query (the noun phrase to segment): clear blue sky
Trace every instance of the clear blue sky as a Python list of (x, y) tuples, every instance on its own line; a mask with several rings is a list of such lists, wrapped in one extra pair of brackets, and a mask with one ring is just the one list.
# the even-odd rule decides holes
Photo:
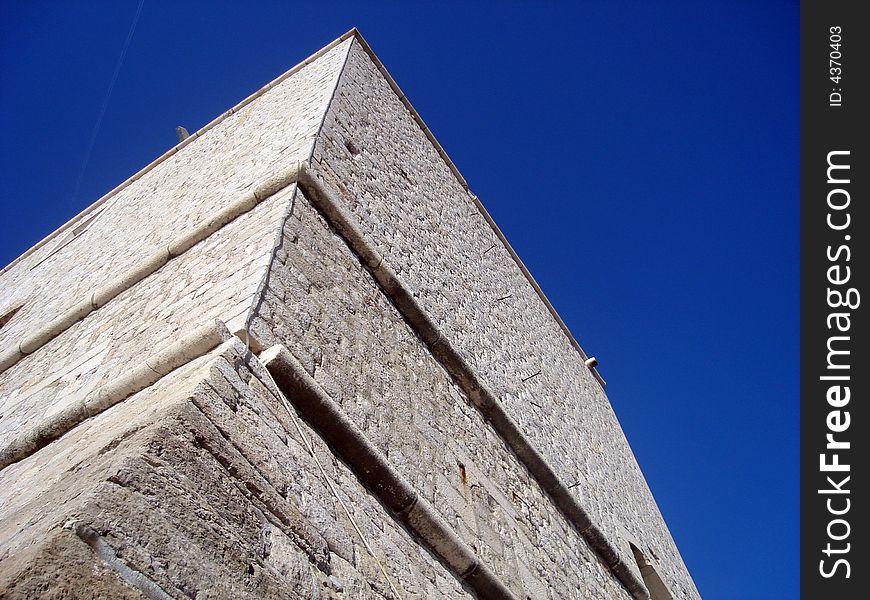
[(599, 357), (611, 400), (701, 594), (708, 599), (777, 599), (798, 597), (798, 2), (598, 2), (562, 4), (333, 4), (326, 2), (161, 2), (147, 0), (75, 199), (73, 194), (92, 130), (136, 9), (136, 0), (120, 2), (0, 2), (0, 264), (7, 262), (175, 143), (175, 124), (194, 130), (349, 28), (357, 25), (478, 194), (586, 351)]

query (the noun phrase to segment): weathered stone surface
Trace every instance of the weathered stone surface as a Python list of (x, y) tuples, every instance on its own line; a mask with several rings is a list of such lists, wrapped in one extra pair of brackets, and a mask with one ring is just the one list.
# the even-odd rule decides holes
[(83, 231), (59, 248), (54, 248), (66, 238), (62, 235), (0, 273), (0, 311), (19, 302), (24, 306), (0, 331), (0, 343), (9, 343), (83, 299), (95, 288), (136, 263), (261, 182), (292, 163), (308, 158), (347, 52), (349, 41), (333, 48), (314, 62), (303, 67), (258, 99), (225, 118), (214, 127), (159, 164), (142, 174), (140, 178), (109, 199), (97, 216)]
[[(547, 589), (546, 598), (617, 597), (625, 594), (582, 539), (553, 507), (532, 478), (424, 347), (366, 271), (299, 192), (268, 278), (265, 300), (269, 322), (259, 317), (253, 322), (253, 333), (268, 343), (280, 342), (298, 350), (301, 362), (309, 365), (316, 380), (410, 483), (505, 582), (519, 598)], [(576, 580), (573, 574), (581, 564), (590, 564), (596, 580)]]
[[(599, 383), (475, 204), (354, 33), (349, 34), (256, 99), (194, 139), (114, 195), (81, 233), (63, 244), (49, 243), (0, 272), (0, 311), (24, 303), (0, 328), (0, 345), (8, 348), (118, 275), (294, 162), (310, 159), (309, 173), (337, 192), (366, 240), (415, 300), (563, 481), (571, 484), (577, 499), (627, 564), (653, 571), (677, 599), (698, 596)], [(0, 470), (0, 598), (471, 598), (470, 589), (387, 509), (351, 460), (343, 463), (322, 437), (287, 408), (268, 372), (241, 339), (233, 338), (54, 440), (23, 460)], [(219, 318), (256, 349), (274, 343), (285, 344), (324, 392), (453, 534), (518, 598), (629, 598), (629, 592), (584, 535), (560, 511), (499, 433), (473, 404), (367, 269), (296, 184), (291, 184), (106, 302), (0, 374), (0, 445), (124, 373), (200, 324)]]
[(577, 496), (612, 540), (620, 540), (620, 556), (627, 564), (634, 561), (625, 531), (657, 561), (676, 598), (697, 598), (697, 593), (635, 460), (605, 394), (542, 301), (464, 189), (361, 46), (357, 43), (352, 49), (314, 153), (314, 162), (329, 184), (342, 191), (351, 210), (388, 265), (398, 274), (484, 382), (489, 386), (564, 481), (574, 483)]
[(92, 549), (71, 531), (60, 529), (50, 532), (39, 546), (30, 548), (5, 561), (4, 570), (17, 571), (14, 579), (0, 581), (0, 598), (22, 600), (41, 599), (138, 600), (146, 598), (141, 591), (126, 584), (117, 572), (106, 565), (95, 561)]
[[(399, 590), (433, 590), (438, 597), (467, 596), (439, 563), (423, 552), (331, 454), (314, 432), (301, 423), (301, 434), (271, 390), (267, 374), (237, 339), (108, 411), (49, 447), (2, 472), (4, 523), (0, 585), (8, 597), (31, 597), (34, 592), (62, 597), (68, 592), (86, 597), (141, 597), (138, 589), (90, 549), (79, 530), (93, 531), (125, 567), (170, 597), (213, 598), (328, 598), (352, 589), (369, 598), (395, 598), (376, 561), (381, 562)], [(378, 558), (368, 556), (361, 540), (307, 448), (302, 434), (318, 449), (322, 464)], [(98, 580), (87, 592), (69, 570), (72, 566)]]
[(0, 375), (0, 395), (3, 399), (3, 410), (0, 414), (0, 446), (34, 421), (53, 414), (127, 371), (158, 349), (199, 326), (219, 318), (234, 328), (242, 325), (264, 275), (275, 240), (275, 229), (279, 227), (293, 192), (292, 186), (240, 217), (90, 315)]

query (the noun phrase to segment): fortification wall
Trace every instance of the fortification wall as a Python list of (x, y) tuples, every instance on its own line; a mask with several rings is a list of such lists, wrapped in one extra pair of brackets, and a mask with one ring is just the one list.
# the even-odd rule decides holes
[[(625, 580), (640, 576), (630, 542), (653, 564), (677, 599), (698, 597), (600, 384), (487, 219), (355, 35), (350, 34), (313, 61), (146, 172), (110, 199), (97, 219), (60, 250), (47, 243), (0, 273), (0, 307), (28, 300), (0, 334), (6, 347), (46, 322), (111, 279), (292, 163), (311, 158), (298, 183), (291, 183), (136, 282), (26, 355), (16, 356), (0, 377), (0, 447), (140, 365), (144, 358), (205, 322), (220, 317), (235, 332), (250, 323), (254, 351), (279, 342), (297, 357), (317, 388), (359, 432), (355, 443), (369, 446), (417, 494), (406, 512), (389, 510), (383, 489), (372, 489), (366, 473), (289, 410), (260, 360), (235, 338), (66, 431), (0, 470), (0, 597), (100, 595), (123, 598), (472, 598), (472, 575), (496, 578), (515, 598), (629, 598)], [(554, 504), (553, 491), (483, 409), (475, 387), (444, 361), (448, 346), (504, 411), (592, 518), (621, 562), (604, 555), (593, 535)], [(423, 505), (480, 561), (462, 574), (407, 517)], [(336, 196), (371, 248), (384, 258), (379, 271), (361, 263), (359, 245), (347, 238), (311, 187), (314, 180)], [(443, 337), (428, 340), (395, 295), (402, 293)], [(391, 290), (381, 275), (396, 273)], [(618, 563), (631, 572), (610, 571)]]
[(433, 357), (341, 238), (332, 232), (300, 190), (283, 231), (264, 296), (252, 326), (254, 337), (267, 344), (282, 343), (292, 350), (324, 390), (413, 487), (518, 598), (616, 598), (629, 596), (581, 537), (552, 506), (537, 483)]
[(676, 598), (697, 598), (697, 593), (602, 388), (496, 234), (359, 42), (354, 43), (311, 161), (329, 185), (340, 191), (367, 237), (445, 335), (488, 386), (579, 501), (618, 549), (625, 564), (636, 564), (629, 542), (638, 547), (659, 570)]
[(0, 311), (24, 303), (13, 319), (0, 329), (0, 344), (11, 344), (89, 295), (95, 288), (123, 272), (241, 196), (263, 180), (291, 164), (308, 158), (348, 50), (349, 40), (337, 45), (275, 86), (254, 101), (221, 119), (214, 126), (170, 152), (161, 161), (137, 174), (136, 179), (91, 209), (88, 215), (97, 217), (70, 239), (71, 228), (0, 272)]
[[(295, 189), (291, 188), (276, 194), (181, 255), (174, 258), (154, 273), (127, 290), (0, 374), (0, 397), (3, 403), (0, 418), (0, 449), (14, 437), (20, 437), (74, 403), (137, 366), (149, 355), (199, 326), (218, 318), (236, 328), (243, 325), (267, 268), (278, 230)], [(88, 290), (80, 300), (89, 300), (92, 290)]]
[[(223, 598), (323, 598), (398, 599), (395, 588), (407, 599), (470, 597), (451, 574), (404, 531), (303, 421), (297, 429), (265, 370), (238, 339), (234, 339), (83, 425), (51, 446), (0, 473), (0, 498), (7, 510), (3, 522), (0, 568), (0, 597)], [(356, 528), (363, 533), (382, 565), (365, 550)], [(308, 450), (311, 444), (323, 471)], [(353, 524), (342, 506), (350, 507)], [(324, 471), (335, 486), (326, 484)]]

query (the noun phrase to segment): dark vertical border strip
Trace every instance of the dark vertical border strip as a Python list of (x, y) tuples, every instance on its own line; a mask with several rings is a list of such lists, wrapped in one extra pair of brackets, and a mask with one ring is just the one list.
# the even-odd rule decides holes
[(870, 22), (858, 15), (862, 2), (801, 2), (800, 98), (801, 102), (801, 402), (801, 517), (801, 593), (806, 598), (867, 598), (867, 570), (866, 496), (867, 482), (866, 456), (867, 420), (867, 320), (860, 293), (867, 291), (868, 186), (868, 141), (867, 112), (870, 108), (867, 92)]

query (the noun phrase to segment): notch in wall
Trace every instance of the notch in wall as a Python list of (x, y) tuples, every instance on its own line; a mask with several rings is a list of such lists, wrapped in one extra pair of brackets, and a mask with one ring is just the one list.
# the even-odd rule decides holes
[(358, 157), (361, 153), (361, 150), (352, 140), (348, 139), (344, 143), (345, 147), (354, 159)]
[(458, 466), (460, 479), (462, 487), (463, 496), (468, 500), (469, 498), (468, 480), (466, 468), (462, 461), (457, 463)]
[(18, 303), (11, 306), (11, 307), (0, 312), (0, 329), (2, 329), (15, 315), (24, 305), (24, 303)]

